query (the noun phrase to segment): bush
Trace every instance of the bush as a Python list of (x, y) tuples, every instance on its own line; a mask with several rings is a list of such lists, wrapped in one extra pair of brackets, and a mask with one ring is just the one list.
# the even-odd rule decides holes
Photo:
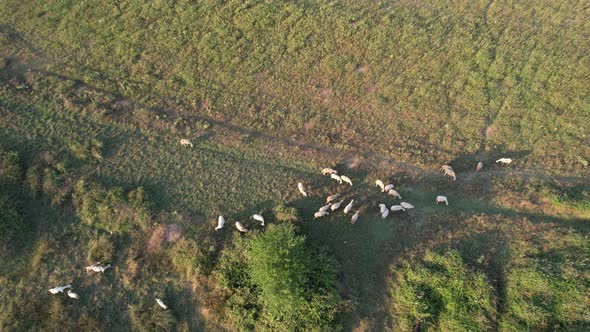
[(1, 244), (0, 249), (6, 243), (2, 243), (11, 239), (18, 234), (23, 231), (26, 227), (26, 222), (24, 218), (16, 204), (13, 200), (6, 196), (0, 196), (0, 244)]
[(482, 273), (471, 270), (463, 262), (457, 251), (451, 251), (443, 255), (428, 250), (422, 257), (404, 261), (391, 269), (394, 275), (393, 284), (391, 288), (392, 308), (394, 320), (394, 330), (405, 331), (411, 330), (419, 318), (423, 320), (423, 327), (437, 331), (482, 331), (490, 328), (491, 319), (495, 313), (495, 307), (490, 286)]
[(131, 192), (126, 196), (121, 188), (116, 187), (114, 188), (106, 189), (96, 184), (86, 185), (85, 181), (80, 181), (75, 185), (74, 196), (74, 204), (78, 214), (84, 222), (100, 229), (115, 232), (125, 232), (134, 229), (146, 229), (149, 225), (151, 221), (151, 217), (149, 209), (150, 205), (147, 201), (143, 190), (141, 187)]
[(21, 178), (22, 174), (21, 168), (19, 164), (19, 159), (17, 153), (13, 151), (0, 150), (0, 185), (15, 184), (19, 182)]
[(92, 264), (98, 262), (111, 262), (113, 257), (114, 250), (112, 241), (106, 236), (102, 235), (95, 239), (90, 240), (88, 244), (87, 263)]
[(296, 209), (292, 207), (287, 207), (281, 204), (275, 207), (274, 210), (276, 220), (282, 222), (296, 222), (298, 219), (298, 214)]
[(208, 256), (201, 247), (194, 240), (183, 238), (176, 242), (169, 250), (169, 255), (175, 270), (182, 274), (188, 278), (192, 278), (200, 274), (208, 274), (212, 268), (212, 264)]
[(129, 305), (128, 309), (129, 319), (135, 331), (170, 331), (176, 323), (176, 320), (170, 310), (162, 310), (154, 301), (154, 305), (139, 304)]

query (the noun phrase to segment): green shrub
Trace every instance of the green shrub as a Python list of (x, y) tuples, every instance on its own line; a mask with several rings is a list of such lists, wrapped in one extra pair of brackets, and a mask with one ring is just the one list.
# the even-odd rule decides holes
[(394, 319), (394, 330), (405, 331), (410, 331), (418, 319), (422, 319), (425, 330), (444, 331), (482, 331), (490, 328), (491, 320), (495, 314), (495, 308), (491, 287), (482, 273), (471, 270), (463, 262), (457, 251), (451, 251), (443, 255), (428, 250), (422, 257), (404, 261), (391, 269), (394, 277), (391, 289), (392, 307), (392, 315)]
[(91, 239), (88, 244), (87, 261), (90, 264), (98, 262), (111, 262), (113, 257), (114, 247), (112, 242), (106, 235), (102, 235), (94, 239)]
[(148, 227), (151, 221), (151, 217), (149, 209), (150, 205), (146, 200), (144, 192), (142, 188), (138, 188), (130, 192), (125, 196), (123, 190), (118, 187), (106, 189), (96, 184), (87, 185), (83, 180), (76, 184), (73, 197), (76, 210), (78, 214), (84, 222), (100, 229), (115, 232), (125, 232), (134, 229), (144, 229)]
[(208, 274), (213, 266), (208, 256), (204, 251), (202, 247), (204, 245), (199, 246), (195, 240), (183, 238), (178, 241), (170, 248), (169, 253), (170, 258), (175, 269), (186, 277), (188, 278), (192, 278), (200, 274)]
[(298, 215), (297, 210), (293, 207), (287, 207), (282, 204), (280, 204), (273, 208), (276, 220), (282, 222), (296, 222), (298, 219)]
[(171, 310), (162, 310), (154, 301), (153, 305), (148, 305), (143, 303), (139, 304), (133, 304), (128, 306), (128, 314), (131, 323), (135, 331), (170, 331), (176, 323), (176, 319), (172, 314)]
[(3, 195), (4, 196), (0, 196), (0, 241), (4, 242), (12, 238), (24, 230), (26, 226), (26, 221), (23, 216), (21, 212), (14, 201), (8, 197)]
[(13, 184), (17, 183), (21, 180), (22, 172), (19, 162), (18, 154), (14, 151), (10, 151), (0, 150), (0, 185)]

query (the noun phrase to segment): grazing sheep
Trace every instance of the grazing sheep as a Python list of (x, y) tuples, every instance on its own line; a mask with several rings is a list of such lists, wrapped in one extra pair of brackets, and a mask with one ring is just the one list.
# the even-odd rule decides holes
[(265, 222), (263, 216), (259, 214), (254, 214), (253, 217), (253, 219), (261, 222), (261, 226), (265, 226)]
[(240, 232), (245, 233), (249, 232), (249, 230), (239, 222), (237, 222), (236, 221), (235, 226)]
[(343, 200), (342, 200), (339, 202), (335, 203), (331, 205), (330, 209), (333, 211), (334, 211), (340, 207), (343, 202)]
[(392, 205), (390, 209), (392, 212), (401, 211), (405, 211), (404, 207), (400, 205)]
[(216, 228), (215, 229), (216, 231), (222, 228), (223, 228), (223, 227), (225, 223), (225, 221), (224, 217), (220, 215), (218, 218), (218, 223)]
[(345, 215), (351, 210), (353, 205), (354, 199), (352, 199), (349, 204), (345, 207), (343, 212), (344, 212)]
[(332, 204), (330, 203), (328, 203), (328, 204), (321, 207), (320, 206), (319, 212), (324, 212), (330, 210), (330, 208)]
[(306, 197), (307, 197), (307, 194), (304, 186), (303, 183), (299, 182), (298, 185), (298, 189), (303, 196)]
[(480, 163), (479, 161), (476, 167), (476, 172), (480, 172), (483, 168), (484, 166), (483, 162), (480, 161)]
[(393, 184), (389, 184), (385, 186), (383, 192), (387, 192), (395, 187), (394, 186)]
[(181, 139), (180, 142), (181, 145), (184, 146), (190, 146), (192, 149), (193, 145), (192, 142), (191, 142), (187, 139)]
[(400, 204), (403, 208), (408, 209), (414, 209), (414, 206), (412, 204), (405, 202), (401, 202)]
[(381, 213), (383, 213), (386, 209), (387, 211), (387, 208), (385, 204), (379, 204), (380, 212)]
[(352, 182), (350, 178), (344, 175), (340, 176), (341, 180), (346, 183), (350, 185), (351, 186), (353, 186)]
[(454, 182), (456, 179), (456, 175), (452, 167), (447, 165), (442, 165), (440, 169), (445, 175), (450, 177), (453, 178)]
[(67, 285), (65, 286), (61, 286), (50, 289), (49, 291), (51, 294), (55, 294), (63, 292), (64, 290), (72, 287), (71, 285)]
[(359, 215), (359, 211), (357, 210), (355, 214), (351, 217), (351, 224), (355, 224), (358, 219)]
[(325, 216), (329, 215), (329, 212), (325, 211), (321, 211), (314, 213), (314, 219), (320, 218)]
[(335, 180), (338, 181), (339, 184), (342, 184), (342, 180), (340, 176), (336, 174), (331, 174), (330, 177)]
[(327, 196), (326, 202), (329, 203), (333, 201), (341, 195), (338, 193), (332, 195), (328, 197)]
[(389, 209), (385, 209), (382, 213), (381, 215), (382, 219), (388, 218), (387, 217), (389, 214)]
[(389, 195), (396, 197), (400, 199), (402, 198), (400, 194), (395, 190), (394, 189), (390, 189), (388, 192), (388, 196)]
[(448, 202), (447, 197), (443, 196), (437, 196), (436, 199), (436, 204), (439, 205), (437, 204), (442, 203), (444, 202), (448, 207)]
[(167, 310), (168, 307), (164, 303), (161, 299), (156, 298), (156, 301), (159, 306), (165, 310)]
[(385, 191), (384, 186), (385, 186), (383, 182), (384, 181), (378, 180), (375, 181), (376, 186), (380, 187), (381, 191), (383, 192)]
[(337, 171), (331, 168), (326, 168), (322, 169), (321, 173), (324, 175), (333, 174), (337, 174)]
[(104, 273), (105, 270), (112, 267), (111, 266), (110, 264), (109, 264), (105, 266), (101, 266), (96, 264), (89, 267), (86, 267), (87, 271), (90, 270), (94, 272), (99, 272)]
[(67, 290), (69, 291), (67, 293), (68, 297), (75, 299), (79, 299), (79, 295), (71, 290)]
[(496, 163), (502, 164), (500, 165), (504, 166), (509, 164), (513, 161), (512, 160), (511, 158), (501, 158), (496, 161)]

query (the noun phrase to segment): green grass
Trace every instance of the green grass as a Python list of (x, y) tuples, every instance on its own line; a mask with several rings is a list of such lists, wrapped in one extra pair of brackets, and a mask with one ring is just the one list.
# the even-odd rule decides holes
[[(410, 330), (421, 316), (426, 330), (589, 330), (588, 246), (590, 133), (588, 88), (590, 61), (587, 37), (589, 14), (583, 4), (545, 0), (532, 3), (409, 1), (364, 3), (315, 1), (295, 2), (233, 1), (217, 2), (65, 1), (25, 2), (8, 0), (0, 9), (0, 249), (0, 321), (1, 330), (253, 330), (264, 310), (257, 289), (242, 272), (252, 267), (231, 253), (275, 224), (291, 223), (305, 239), (305, 250), (334, 261), (334, 286), (344, 301), (330, 316), (345, 330)], [(312, 221), (313, 212), (335, 191), (362, 211), (355, 226), (339, 213)], [(398, 202), (377, 192), (376, 178), (389, 182), (417, 209), (379, 219), (377, 204)], [(329, 165), (352, 177), (354, 187), (339, 186), (318, 172)], [(81, 300), (49, 295), (47, 288), (73, 282)], [(86, 274), (83, 267), (98, 260), (112, 263), (114, 268), (103, 275)], [(452, 164), (459, 176), (454, 182), (436, 172), (441, 164)], [(237, 237), (232, 224), (239, 220), (255, 233)], [(514, 163), (504, 169), (492, 163), (499, 156), (513, 157)], [(228, 220), (223, 231), (212, 230), (220, 213)], [(450, 206), (434, 206), (436, 195), (448, 195)], [(261, 212), (269, 225), (264, 229), (250, 217)], [(303, 198), (295, 187), (302, 180), (311, 194)], [(168, 243), (165, 236), (178, 227), (181, 238)], [(161, 312), (154, 302), (159, 296), (171, 310)], [(181, 147), (180, 138), (191, 138), (194, 148)], [(478, 160), (485, 162), (483, 173), (473, 173)], [(220, 285), (238, 283), (221, 292)], [(218, 270), (228, 267), (230, 279)]]

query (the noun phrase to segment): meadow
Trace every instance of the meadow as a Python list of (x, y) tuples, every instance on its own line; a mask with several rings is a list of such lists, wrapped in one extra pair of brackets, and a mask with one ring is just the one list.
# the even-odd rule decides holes
[[(419, 323), (424, 331), (582, 331), (590, 329), (590, 186), (588, 163), (590, 159), (590, 43), (590, 8), (584, 1), (373, 1), (224, 1), (5, 1), (0, 8), (0, 201), (0, 330), (21, 331), (39, 330), (308, 331), (410, 331)], [(341, 212), (313, 221), (313, 213), (333, 192), (341, 192), (346, 203), (353, 198), (361, 216), (354, 226)], [(377, 204), (399, 202), (379, 192), (374, 180), (390, 182), (416, 209), (381, 220)], [(333, 167), (352, 178), (354, 186), (339, 185), (319, 172), (324, 167)], [(48, 288), (72, 282), (81, 300), (49, 294)], [(113, 264), (104, 274), (88, 274), (83, 267), (98, 261)], [(447, 163), (457, 171), (457, 181), (444, 177), (437, 169)], [(263, 227), (250, 218), (256, 212), (264, 215), (268, 225)], [(239, 220), (252, 231), (242, 235), (232, 226)], [(228, 220), (224, 229), (213, 231), (219, 214)], [(504, 168), (493, 162), (501, 156), (515, 159)], [(435, 205), (435, 196), (447, 195), (450, 206)], [(298, 181), (308, 186), (309, 197), (298, 194)], [(162, 298), (170, 309), (158, 308), (154, 298)], [(180, 138), (191, 139), (193, 148), (179, 145)], [(483, 172), (475, 173), (477, 161), (485, 162)]]

